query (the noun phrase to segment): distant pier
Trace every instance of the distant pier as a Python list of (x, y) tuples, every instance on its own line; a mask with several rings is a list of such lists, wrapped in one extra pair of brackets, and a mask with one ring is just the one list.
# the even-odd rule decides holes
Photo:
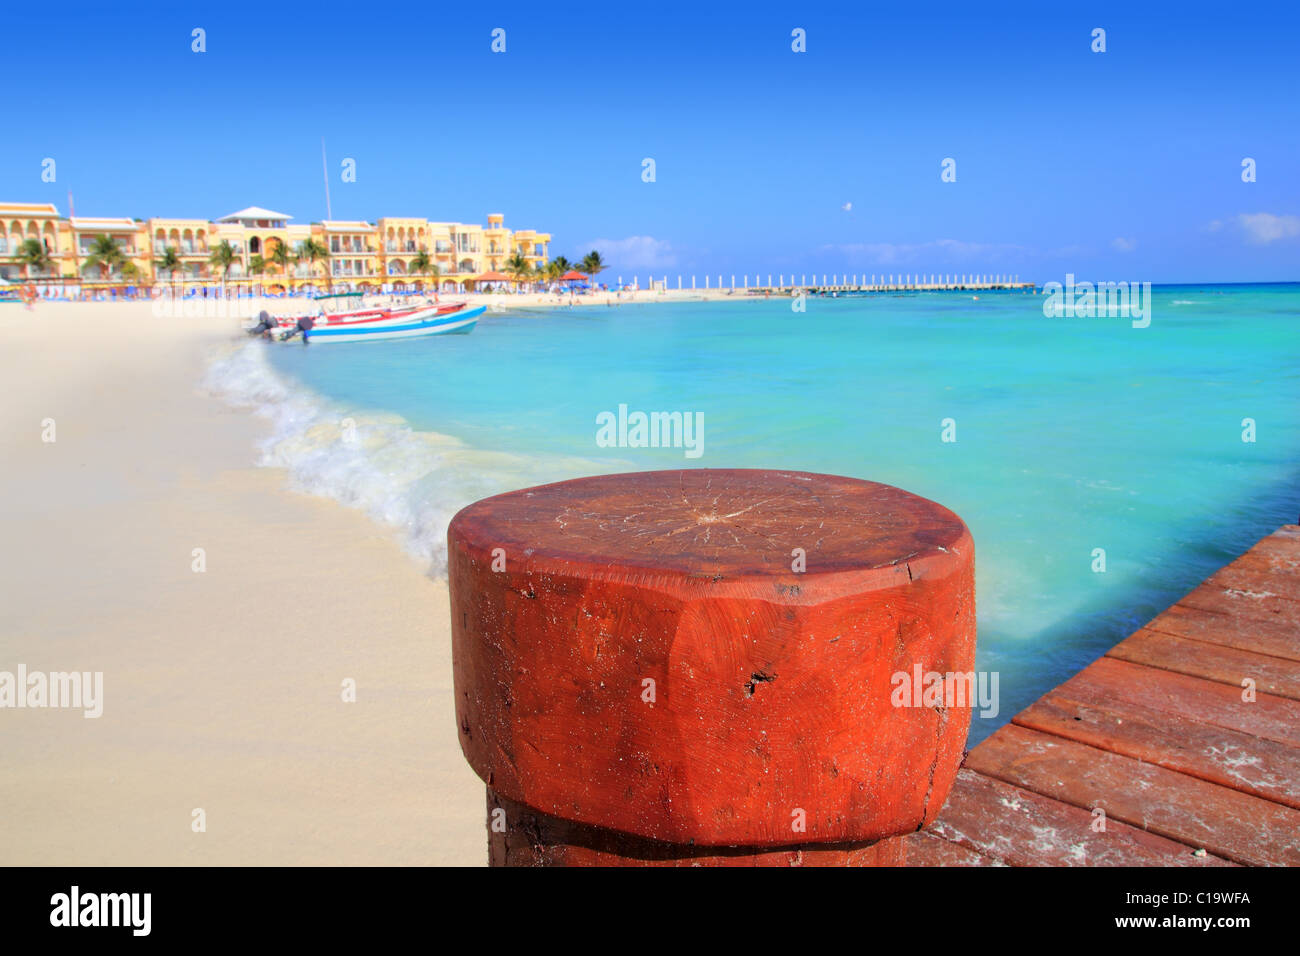
[(909, 865), (1016, 865), (1165, 866), (1300, 865), (1300, 526), (1288, 525), (1263, 540), (1073, 678), (1052, 690), (967, 754), (946, 804), (933, 825), (909, 837)]
[(649, 276), (643, 286), (640, 277), (633, 276), (625, 284), (623, 275), (617, 277), (617, 288), (633, 288), (660, 291), (719, 291), (751, 295), (784, 295), (838, 293), (844, 294), (941, 291), (1007, 291), (1038, 292), (1038, 286), (1033, 281), (1021, 281), (1019, 275), (997, 274), (769, 274), (755, 275)]

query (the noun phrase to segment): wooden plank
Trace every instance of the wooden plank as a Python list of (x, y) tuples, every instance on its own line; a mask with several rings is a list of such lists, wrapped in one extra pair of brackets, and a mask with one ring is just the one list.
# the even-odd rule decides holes
[(1300, 546), (1289, 545), (1281, 547), (1268, 545), (1269, 539), (1264, 539), (1260, 544), (1232, 562), (1228, 567), (1241, 570), (1247, 570), (1276, 575), (1300, 575)]
[(1253, 678), (1257, 690), (1300, 701), (1300, 670), (1293, 661), (1183, 638), (1143, 628), (1110, 650), (1108, 656), (1240, 687), (1244, 678)]
[(1165, 611), (1147, 625), (1149, 629), (1178, 636), (1300, 662), (1300, 629), (1270, 621), (1252, 621), (1236, 616), (1185, 605), (1180, 602)]
[(1063, 737), (1115, 753), (1152, 763), (1214, 783), (1300, 809), (1300, 752), (1283, 744), (1143, 707), (1132, 698), (1079, 701), (1059, 688), (1014, 717), (1017, 725)]
[(906, 865), (921, 867), (950, 867), (1006, 866), (1003, 861), (982, 855), (967, 847), (939, 837), (927, 831), (920, 831), (903, 838), (906, 845)]
[(1262, 621), (1293, 629), (1300, 629), (1300, 602), (1281, 597), (1262, 586), (1257, 589), (1249, 587), (1235, 588), (1226, 588), (1204, 583), (1177, 602), (1183, 605), (1241, 618), (1244, 623), (1250, 621)]
[(1232, 865), (1215, 855), (1194, 856), (1194, 848), (1135, 828), (1113, 819), (1105, 820), (1105, 831), (1095, 831), (1092, 812), (963, 768), (940, 815), (930, 829), (930, 833), (1011, 865), (1210, 866)]
[(1238, 561), (1221, 569), (1205, 580), (1205, 585), (1248, 594), (1258, 594), (1293, 602), (1300, 601), (1300, 577), (1293, 571), (1271, 571), (1271, 562), (1266, 558), (1255, 556), (1249, 562)]
[(1242, 701), (1240, 688), (1104, 656), (1054, 691), (1073, 699), (1093, 702), (1135, 700), (1150, 709), (1281, 743), (1291, 748), (1300, 748), (1300, 702), (1260, 693), (1253, 702)]
[(1300, 865), (1300, 811), (1200, 779), (1072, 741), (1014, 725), (1001, 728), (968, 755), (966, 768), (1087, 810), (1101, 806), (1112, 821), (1116, 820), (1238, 863), (1253, 865)]

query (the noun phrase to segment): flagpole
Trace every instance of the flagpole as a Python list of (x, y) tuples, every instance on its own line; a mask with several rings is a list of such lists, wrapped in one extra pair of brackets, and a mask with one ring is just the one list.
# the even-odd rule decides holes
[(322, 164), (326, 198), (327, 206), (327, 221), (332, 220), (332, 211), (330, 203), (330, 197), (328, 179), (328, 168), (326, 159), (325, 142), (323, 136), (321, 140), (322, 146)]

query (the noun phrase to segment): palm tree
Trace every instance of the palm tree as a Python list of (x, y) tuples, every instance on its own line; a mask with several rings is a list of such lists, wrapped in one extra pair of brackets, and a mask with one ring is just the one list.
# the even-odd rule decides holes
[(558, 275), (562, 275), (573, 268), (572, 264), (562, 254), (551, 260), (548, 266), (548, 272), (551, 265), (555, 265)]
[(607, 267), (598, 251), (594, 250), (584, 257), (579, 268), (580, 271), (586, 274), (591, 278), (594, 290), (596, 276)]
[(33, 270), (46, 271), (52, 267), (53, 263), (44, 244), (39, 239), (29, 238), (22, 243), (17, 253), (20, 262), (25, 268), (26, 278), (31, 279)]
[(155, 261), (155, 267), (160, 271), (167, 273), (169, 278), (174, 276), (177, 271), (183, 266), (178, 251), (175, 247), (168, 246), (160, 259)]
[(531, 265), (521, 253), (516, 252), (507, 259), (505, 263), (505, 268), (507, 272), (515, 277), (518, 282), (522, 283), (523, 280), (531, 276), (533, 271)]
[(429, 255), (426, 247), (421, 246), (419, 250), (411, 259), (408, 264), (408, 273), (411, 275), (423, 275), (429, 273), (433, 265), (432, 259)]
[[(308, 238), (299, 243), (296, 258), (298, 262), (307, 262), (313, 269), (316, 262), (326, 262), (329, 257), (328, 247), (312, 238)], [(329, 274), (328, 265), (324, 269), (327, 286), (332, 287), (332, 279)]]
[(270, 254), (269, 261), (277, 266), (280, 270), (282, 275), (287, 279), (289, 274), (289, 268), (294, 258), (293, 254), (286, 243), (282, 241), (277, 241), (274, 245), (272, 252)]
[(250, 257), (250, 273), (256, 275), (261, 275), (265, 273), (266, 269), (266, 263), (262, 255), (257, 254)]
[(226, 279), (230, 269), (240, 258), (239, 254), (235, 248), (229, 241), (223, 239), (214, 249), (210, 256), (210, 263), (220, 268), (223, 283)]
[(83, 265), (98, 266), (102, 271), (102, 278), (107, 279), (115, 268), (120, 269), (125, 262), (126, 258), (117, 239), (110, 236), (103, 235), (95, 237), (90, 254), (86, 258)]

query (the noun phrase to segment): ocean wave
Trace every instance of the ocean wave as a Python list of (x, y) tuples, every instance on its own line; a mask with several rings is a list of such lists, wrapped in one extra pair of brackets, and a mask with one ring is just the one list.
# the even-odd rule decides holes
[(403, 417), (387, 413), (343, 407), (280, 375), (267, 359), (265, 343), (249, 341), (214, 359), (206, 373), (202, 387), (231, 406), (248, 409), (271, 422), (271, 434), (260, 443), (258, 466), (286, 468), (294, 491), (328, 497), (365, 512), (373, 519), (396, 530), (404, 549), (434, 577), (446, 574), (446, 528), (457, 511), (477, 499), (516, 488), (611, 470), (612, 462), (564, 458), (543, 459), (473, 448), (454, 436), (413, 429)]

